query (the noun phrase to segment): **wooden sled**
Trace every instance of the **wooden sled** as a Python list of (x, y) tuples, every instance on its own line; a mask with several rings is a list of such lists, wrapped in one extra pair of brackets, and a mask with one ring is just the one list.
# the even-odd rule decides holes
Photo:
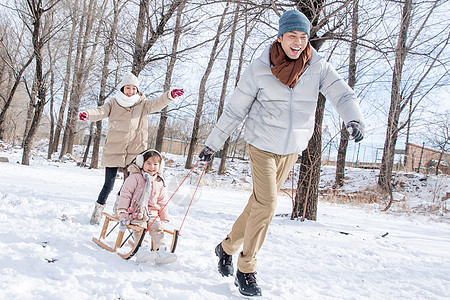
[[(119, 231), (119, 215), (113, 215), (103, 212), (105, 218), (99, 238), (92, 238), (92, 241), (106, 250), (112, 252), (116, 252), (124, 259), (129, 259), (136, 254), (144, 239), (146, 231), (146, 228), (133, 225), (127, 225), (127, 230), (123, 232)], [(172, 231), (164, 229), (163, 231), (172, 235), (172, 242), (170, 248), (170, 252), (174, 253), (175, 252), (178, 240), (178, 234), (179, 230), (174, 230)], [(108, 245), (106, 240), (114, 231), (118, 235), (114, 241), (114, 235), (109, 242), (114, 244), (114, 246)], [(128, 239), (133, 236), (133, 231), (137, 232), (136, 236), (136, 240), (133, 241)], [(154, 250), (153, 241), (151, 245), (151, 250)], [(124, 236), (127, 231), (127, 236), (124, 241)], [(109, 227), (113, 227), (109, 230), (108, 232)]]

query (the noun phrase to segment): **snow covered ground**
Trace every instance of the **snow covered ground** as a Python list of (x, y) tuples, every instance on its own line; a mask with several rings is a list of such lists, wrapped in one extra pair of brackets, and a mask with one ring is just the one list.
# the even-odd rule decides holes
[[(77, 167), (75, 162), (53, 162), (36, 153), (28, 166), (19, 165), (22, 149), (7, 147), (0, 151), (0, 156), (8, 157), (10, 162), (0, 164), (0, 299), (228, 299), (242, 299), (233, 282), (233, 278), (223, 278), (218, 273), (214, 248), (228, 232), (249, 197), (250, 177), (247, 163), (233, 165), (228, 176), (206, 175), (182, 228), (177, 250), (178, 261), (170, 265), (138, 264), (132, 259), (128, 261), (97, 246), (90, 240), (100, 234), (100, 226), (89, 225), (89, 217), (104, 179), (104, 171)], [(433, 215), (402, 212), (395, 209), (387, 213), (371, 206), (351, 206), (319, 201), (318, 220), (301, 222), (282, 215), (291, 213), (291, 200), (286, 196), (280, 195), (276, 214), (266, 240), (258, 256), (258, 281), (263, 293), (262, 299), (450, 299), (450, 235), (449, 216), (445, 209)], [(179, 229), (198, 175), (194, 174), (192, 180), (187, 181), (170, 203), (171, 227)], [(437, 185), (429, 181), (425, 187), (419, 177), (414, 187), (402, 193), (408, 198), (409, 207), (427, 207), (423, 203), (436, 201), (425, 188)], [(165, 175), (171, 192), (188, 172), (183, 169), (184, 157), (167, 156), (175, 161), (166, 168)], [(373, 171), (350, 169), (346, 189), (357, 189), (374, 183)], [(331, 182), (333, 168), (329, 167), (323, 169), (321, 186)], [(111, 212), (114, 201), (114, 192), (108, 200), (106, 211)], [(448, 176), (439, 188), (444, 192), (449, 191)], [(120, 188), (121, 179), (116, 181), (115, 192)]]

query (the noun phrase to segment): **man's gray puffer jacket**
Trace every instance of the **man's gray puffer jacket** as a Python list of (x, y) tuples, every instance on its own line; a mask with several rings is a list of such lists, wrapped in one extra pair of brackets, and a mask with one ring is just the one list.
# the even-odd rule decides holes
[(363, 118), (356, 95), (353, 91), (331, 65), (318, 55), (316, 51), (312, 48), (312, 56), (294, 88), (290, 88), (282, 83), (271, 72), (269, 56), (270, 46), (263, 51), (261, 56), (250, 64), (243, 74), (224, 111), (207, 140), (205, 144), (216, 152), (246, 117), (244, 137), (246, 142), (261, 150), (283, 155), (302, 152), (306, 148), (314, 129), (315, 112), (319, 92), (321, 92), (337, 111), (346, 124), (350, 121), (357, 121), (363, 124)]

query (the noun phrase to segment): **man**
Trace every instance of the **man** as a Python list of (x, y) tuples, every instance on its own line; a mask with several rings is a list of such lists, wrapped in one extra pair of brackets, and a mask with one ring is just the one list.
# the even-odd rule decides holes
[(248, 144), (253, 186), (253, 191), (244, 210), (235, 222), (230, 233), (214, 250), (219, 258), (218, 270), (224, 276), (231, 276), (234, 272), (231, 256), (243, 246), (238, 258), (235, 283), (239, 288), (240, 293), (246, 296), (261, 296), (261, 290), (256, 281), (256, 255), (263, 243), (276, 207), (277, 194), (301, 152), (305, 149), (313, 133), (317, 101), (319, 91), (330, 101), (347, 125), (351, 138), (358, 142), (363, 139), (363, 119), (355, 93), (344, 81), (330, 64), (320, 57), (309, 43), (310, 23), (305, 15), (296, 10), (291, 10), (284, 13), (279, 22), (278, 38), (270, 47), (266, 48), (260, 57), (251, 63), (242, 76), (226, 108), (208, 138), (199, 156), (202, 161), (210, 161), (212, 156), (246, 117), (244, 138)]

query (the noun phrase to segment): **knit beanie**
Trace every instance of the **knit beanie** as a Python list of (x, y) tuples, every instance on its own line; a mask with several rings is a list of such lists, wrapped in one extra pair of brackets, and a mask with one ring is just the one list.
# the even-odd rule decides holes
[(310, 38), (310, 28), (311, 24), (305, 15), (297, 10), (290, 10), (285, 12), (279, 20), (279, 26), (278, 37), (282, 36), (284, 33), (292, 31), (301, 31), (306, 33)]
[(118, 86), (117, 85), (118, 90), (119, 90), (126, 85), (134, 85), (139, 91), (139, 83), (138, 79), (135, 75), (130, 72), (126, 72), (123, 77), (122, 80)]

